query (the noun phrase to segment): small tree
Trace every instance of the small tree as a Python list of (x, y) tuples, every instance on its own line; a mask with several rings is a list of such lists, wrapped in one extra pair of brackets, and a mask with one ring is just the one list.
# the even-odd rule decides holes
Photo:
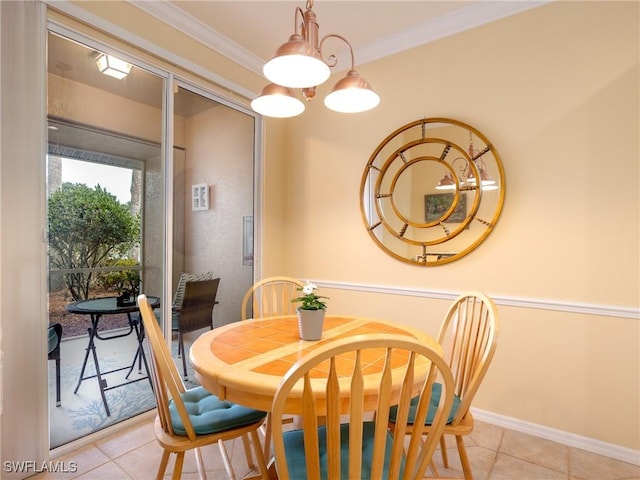
[[(50, 267), (61, 269), (88, 269), (107, 266), (111, 260), (125, 257), (128, 251), (139, 243), (140, 222), (138, 217), (131, 214), (127, 206), (119, 202), (115, 196), (108, 192), (99, 185), (92, 189), (83, 184), (64, 183), (60, 189), (52, 193), (48, 201), (49, 215), (49, 227)], [(74, 301), (88, 298), (94, 273), (86, 271), (82, 272), (64, 274), (65, 283)]]
[[(96, 283), (107, 290), (115, 291), (119, 294), (129, 293), (135, 295), (139, 294), (140, 275), (138, 270), (133, 269), (131, 270), (121, 270), (109, 272), (104, 272), (97, 275)], [(137, 266), (137, 261), (133, 259), (118, 259), (109, 261), (109, 264), (116, 267)]]

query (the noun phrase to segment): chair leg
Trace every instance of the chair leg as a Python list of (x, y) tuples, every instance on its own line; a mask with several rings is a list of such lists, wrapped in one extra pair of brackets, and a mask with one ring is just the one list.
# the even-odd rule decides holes
[(258, 464), (261, 475), (263, 479), (269, 478), (268, 468), (266, 462), (266, 458), (265, 458), (261, 449), (260, 440), (256, 429), (251, 432), (251, 435)]
[(251, 469), (255, 466), (253, 462), (253, 459), (251, 447), (247, 433), (242, 436), (243, 445), (248, 468)]
[(461, 436), (456, 436), (456, 441), (458, 449), (460, 459), (464, 474), (464, 479), (468, 480), (474, 479), (473, 478), (469, 461), (464, 444), (463, 437)]
[(265, 459), (270, 458), (271, 454), (271, 434), (272, 436), (271, 427), (271, 414), (267, 412), (266, 420), (260, 428), (263, 429), (264, 439), (263, 455)]
[(156, 480), (163, 480), (165, 471), (166, 471), (167, 466), (170, 454), (169, 450), (164, 450), (163, 453), (158, 469), (156, 477)]
[(443, 462), (444, 467), (447, 468), (449, 467), (447, 450), (446, 445), (446, 439), (444, 434), (443, 434), (440, 439), (440, 445)]
[(172, 479), (175, 480), (180, 480), (183, 467), (184, 459), (184, 452), (180, 452), (176, 453), (176, 458), (173, 473)]
[(432, 471), (434, 479), (439, 477), (439, 473), (436, 466), (434, 461), (432, 460), (429, 465), (429, 467)]
[(56, 370), (56, 407), (60, 407), (61, 405), (61, 382), (60, 363), (60, 359), (58, 356), (55, 360)]
[(195, 447), (194, 451), (196, 458), (197, 466), (199, 474), (200, 480), (206, 480), (206, 473), (204, 465), (201, 451), (199, 447)]
[(236, 480), (235, 474), (232, 467), (228, 454), (222, 440), (219, 440), (218, 443), (224, 465), (228, 475), (231, 480)]
[(179, 350), (182, 354), (183, 371), (184, 375), (184, 380), (188, 380), (186, 362), (186, 356), (184, 348), (183, 340), (183, 336), (180, 332), (178, 335), (179, 346)]

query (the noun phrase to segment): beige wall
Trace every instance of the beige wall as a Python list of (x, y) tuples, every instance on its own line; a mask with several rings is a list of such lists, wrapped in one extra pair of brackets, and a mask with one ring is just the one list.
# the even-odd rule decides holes
[[(354, 284), (357, 290), (328, 289), (330, 311), (386, 317), (435, 332), (449, 301), (429, 299), (429, 293), (479, 289), (501, 300), (501, 344), (476, 405), (480, 409), (630, 448), (640, 449), (639, 386), (639, 239), (638, 4), (634, 2), (555, 2), (358, 68), (383, 98), (378, 109), (352, 116), (326, 111), (321, 100), (330, 86), (324, 85), (302, 115), (291, 120), (265, 120), (263, 187), (262, 275), (286, 274), (333, 284)], [(360, 216), (358, 190), (364, 166), (375, 147), (393, 130), (416, 119), (444, 115), (474, 125), (494, 143), (504, 162), (507, 191), (503, 213), (494, 231), (476, 251), (454, 263), (428, 269), (404, 264), (383, 253), (368, 236)], [(142, 21), (140, 12), (126, 4), (78, 3), (96, 14), (256, 92), (265, 81), (237, 68), (179, 34), (171, 33), (155, 19)], [(394, 294), (372, 293), (370, 286), (401, 289)], [(611, 308), (612, 316), (581, 313), (591, 305), (600, 313)], [(613, 395), (619, 400), (611, 413), (603, 411)]]
[[(635, 449), (640, 448), (639, 295), (639, 240), (638, 3), (557, 2), (357, 68), (383, 98), (378, 109), (352, 117), (325, 110), (321, 100), (328, 87), (322, 87), (303, 115), (287, 123), (285, 245), (283, 273), (319, 281), (355, 283), (360, 291), (327, 289), (330, 311), (386, 317), (435, 332), (448, 302), (415, 296), (366, 293), (369, 286), (452, 292), (474, 289), (508, 300), (526, 299), (546, 305), (561, 304), (554, 310), (501, 306), (501, 338), (496, 357), (475, 405), (480, 409)], [(475, 252), (452, 264), (431, 268), (406, 265), (380, 251), (369, 237), (360, 217), (358, 189), (363, 169), (372, 151), (392, 130), (417, 119), (435, 116), (453, 117), (475, 126), (493, 142), (504, 162), (507, 189), (504, 210), (495, 230)], [(576, 305), (635, 309), (635, 319), (568, 312)], [(280, 159), (268, 156), (267, 170)], [(616, 408), (605, 408), (615, 396)]]
[[(501, 299), (501, 337), (497, 355), (475, 405), (480, 409), (634, 449), (639, 449), (639, 326), (636, 312), (629, 318), (619, 315), (625, 308), (637, 312), (639, 303), (639, 226), (638, 13), (637, 2), (557, 2), (357, 68), (382, 96), (382, 104), (372, 112), (350, 116), (325, 111), (321, 99), (329, 87), (323, 85), (303, 116), (289, 120), (266, 120), (264, 148), (262, 275), (285, 274), (322, 281), (352, 283), (358, 290), (328, 289), (330, 311), (396, 319), (435, 333), (449, 301), (428, 298), (421, 293), (477, 289)], [(471, 123), (495, 143), (505, 165), (507, 189), (504, 212), (495, 230), (475, 252), (454, 263), (428, 269), (404, 264), (381, 252), (369, 237), (360, 218), (358, 190), (363, 168), (375, 146), (394, 129), (418, 118), (443, 115)], [(256, 92), (264, 80), (234, 65), (124, 2), (73, 2), (110, 22)], [(19, 256), (13, 253), (3, 234), (3, 277), (26, 279), (11, 285), (26, 287), (1, 293), (3, 318), (30, 318), (21, 299), (45, 278), (40, 266), (41, 242), (22, 243)], [(3, 224), (13, 229), (30, 218), (27, 231), (40, 232), (42, 213), (40, 205), (23, 204), (19, 214), (2, 202)], [(3, 198), (16, 198), (5, 174), (15, 174), (23, 191), (39, 192), (45, 183), (31, 172), (26, 177), (10, 158), (3, 155)], [(570, 311), (584, 306), (613, 311), (611, 317)], [(22, 340), (26, 333), (3, 330), (3, 342)], [(370, 286), (402, 289), (394, 293), (375, 293)], [(5, 420), (16, 402), (4, 396)], [(8, 349), (5, 353), (5, 383), (12, 359)], [(519, 299), (532, 300), (525, 309)]]

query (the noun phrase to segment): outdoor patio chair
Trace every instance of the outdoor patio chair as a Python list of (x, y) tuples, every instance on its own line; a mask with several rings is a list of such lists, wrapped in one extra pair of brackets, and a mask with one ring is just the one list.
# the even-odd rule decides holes
[(60, 362), (60, 346), (62, 335), (62, 326), (59, 322), (48, 326), (48, 360), (55, 360), (56, 376), (56, 407), (61, 406), (61, 385)]
[(178, 334), (178, 356), (182, 357), (184, 380), (188, 379), (186, 360), (186, 353), (184, 347), (184, 334), (206, 328), (213, 329), (213, 313), (214, 307), (217, 303), (216, 298), (220, 280), (211, 272), (201, 274), (182, 274), (177, 288), (172, 307), (172, 330)]

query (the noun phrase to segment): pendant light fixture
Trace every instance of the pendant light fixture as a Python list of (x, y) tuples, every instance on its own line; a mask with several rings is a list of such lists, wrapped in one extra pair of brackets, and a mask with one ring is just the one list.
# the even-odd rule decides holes
[(367, 81), (356, 72), (353, 50), (349, 42), (341, 35), (329, 34), (319, 40), (319, 26), (312, 8), (314, 0), (307, 0), (305, 11), (296, 6), (294, 18), (294, 32), (286, 43), (279, 47), (274, 57), (263, 66), (263, 73), (270, 82), (251, 103), (253, 110), (265, 116), (284, 118), (298, 115), (304, 111), (305, 105), (291, 89), (302, 89), (302, 96), (309, 102), (315, 95), (315, 89), (330, 77), (330, 69), (338, 63), (335, 55), (330, 55), (327, 61), (323, 60), (322, 44), (329, 38), (336, 38), (346, 43), (349, 48), (351, 60), (351, 67), (346, 76), (337, 82), (324, 100), (325, 106), (337, 112), (356, 113), (369, 110), (377, 106), (380, 100)]
[[(452, 169), (459, 160), (465, 162), (465, 166), (460, 168), (463, 178), (461, 184), (463, 186), (472, 187), (476, 187), (476, 176), (469, 162), (473, 162), (477, 169), (480, 181), (481, 189), (485, 191), (498, 189), (495, 181), (490, 176), (486, 165), (482, 157), (485, 151), (479, 152), (474, 149), (472, 133), (469, 131), (469, 161), (461, 157), (455, 158), (451, 165)], [(451, 172), (447, 172), (436, 186), (436, 190), (456, 190), (456, 182), (452, 176)]]

